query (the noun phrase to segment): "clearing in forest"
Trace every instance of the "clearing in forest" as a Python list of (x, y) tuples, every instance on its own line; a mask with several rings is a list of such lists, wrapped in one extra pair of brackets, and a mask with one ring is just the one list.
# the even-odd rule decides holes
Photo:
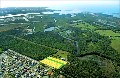
[(57, 59), (52, 57), (48, 57), (39, 62), (46, 64), (44, 65), (47, 65), (53, 67), (57, 69), (59, 69), (66, 64), (67, 64), (67, 62), (62, 60)]
[(95, 30), (96, 28), (96, 27), (87, 23), (81, 24), (83, 23), (79, 23), (77, 24), (72, 24), (73, 27), (79, 27), (83, 30)]
[(100, 35), (107, 36), (120, 36), (120, 34), (118, 33), (116, 33), (111, 30), (96, 30), (95, 32), (99, 33)]
[(0, 32), (6, 31), (16, 28), (23, 27), (27, 24), (20, 25), (22, 24), (6, 24), (8, 25), (0, 26)]
[[(96, 30), (98, 31), (94, 31), (100, 34), (101, 35), (105, 36), (109, 36), (109, 37), (111, 40), (111, 45), (116, 51), (120, 52), (120, 33), (116, 33), (111, 30)], [(110, 38), (110, 36), (111, 36), (111, 37)]]
[(116, 51), (120, 52), (120, 37), (113, 37), (111, 41), (111, 45)]

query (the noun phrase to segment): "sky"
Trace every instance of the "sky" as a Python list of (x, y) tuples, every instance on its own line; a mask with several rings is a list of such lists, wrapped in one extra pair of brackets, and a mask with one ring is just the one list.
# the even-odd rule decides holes
[(100, 13), (111, 14), (116, 13), (120, 13), (120, 0), (0, 0), (0, 8), (11, 7), (47, 7), (51, 9), (58, 10), (64, 10), (62, 11), (67, 10), (71, 10), (75, 12), (75, 11), (84, 12), (89, 12)]
[(78, 5), (85, 6), (83, 5), (87, 6), (98, 5), (105, 6), (109, 5), (107, 6), (119, 6), (120, 4), (119, 5), (119, 0), (0, 0), (0, 6), (1, 8), (6, 7), (50, 7), (61, 6), (62, 8), (62, 4), (63, 5), (67, 7), (74, 5)]

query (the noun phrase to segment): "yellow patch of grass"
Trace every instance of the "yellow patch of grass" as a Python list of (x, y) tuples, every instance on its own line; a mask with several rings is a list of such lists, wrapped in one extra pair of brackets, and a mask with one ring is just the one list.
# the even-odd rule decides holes
[(52, 67), (57, 68), (55, 69), (59, 69), (66, 64), (68, 63), (66, 62), (52, 57), (48, 57), (46, 58), (41, 61), (40, 62)]

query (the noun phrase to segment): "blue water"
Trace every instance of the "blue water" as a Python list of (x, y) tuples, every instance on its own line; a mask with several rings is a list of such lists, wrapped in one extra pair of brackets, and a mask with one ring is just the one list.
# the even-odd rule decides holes
[(120, 4), (118, 3), (119, 4), (107, 5), (108, 4), (104, 5), (96, 5), (98, 4), (94, 5), (82, 5), (78, 4), (70, 5), (63, 5), (59, 6), (61, 5), (53, 7), (49, 7), (50, 9), (61, 10), (63, 11), (61, 12), (68, 10), (70, 10), (76, 13), (77, 11), (77, 13), (80, 12), (87, 12), (98, 13), (102, 13), (110, 15), (115, 15), (116, 12), (118, 14), (115, 16), (120, 16)]
[(49, 31), (55, 30), (56, 27), (52, 27), (45, 29), (44, 32)]
[[(70, 13), (68, 12), (74, 13), (87, 12), (98, 13), (102, 13), (111, 15), (115, 15), (116, 12), (116, 16), (119, 16), (120, 18), (120, 0), (74, 0), (76, 1), (72, 0), (58, 0), (58, 3), (57, 0), (53, 1), (55, 0), (50, 0), (46, 1), (46, 0), (44, 1), (46, 2), (42, 3), (40, 1), (36, 3), (33, 3), (37, 1), (36, 0), (30, 5), (31, 2), (29, 1), (25, 3), (25, 2), (22, 3), (26, 5), (24, 6), (33, 7), (37, 7), (35, 6), (40, 7), (49, 7), (51, 9), (58, 10), (62, 10), (61, 13)], [(10, 5), (5, 5), (8, 6), (10, 6), (11, 5), (11, 7), (13, 5), (17, 7), (19, 5), (11, 4), (10, 2)], [(72, 10), (70, 11), (65, 11), (67, 10)], [(21, 5), (19, 6), (23, 6), (25, 5)], [(20, 3), (15, 2), (18, 4)], [(39, 6), (38, 4), (39, 2)], [(60, 2), (61, 1), (63, 2)]]

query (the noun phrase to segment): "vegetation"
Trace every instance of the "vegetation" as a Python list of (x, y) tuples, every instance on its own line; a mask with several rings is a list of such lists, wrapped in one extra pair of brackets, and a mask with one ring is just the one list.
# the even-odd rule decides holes
[(47, 47), (36, 44), (32, 42), (27, 41), (25, 40), (10, 36), (5, 36), (1, 38), (0, 39), (0, 45), (1, 43), (0, 48), (1, 46), (4, 50), (9, 49), (11, 49), (22, 54), (30, 57), (34, 59), (39, 60), (43, 59), (48, 56), (57, 52), (57, 51)]
[(30, 41), (35, 42), (35, 43), (44, 45), (58, 49), (59, 49), (72, 52), (74, 50), (74, 46), (71, 42), (66, 40), (65, 38), (61, 37), (58, 33), (52, 32), (39, 32), (37, 33), (36, 33), (32, 35), (28, 35), (24, 37), (26, 39)]
[(2, 77), (5, 78), (15, 78), (13, 74), (9, 73), (7, 73)]
[(52, 55), (53, 57), (60, 58), (68, 58), (66, 57), (70, 54), (69, 53), (64, 51), (61, 51), (57, 52), (57, 53)]
[(111, 45), (116, 51), (120, 52), (120, 37), (117, 38), (117, 37), (113, 38), (112, 37), (111, 44)]
[(2, 53), (2, 49), (0, 47), (0, 55)]
[(102, 35), (104, 36), (108, 36), (111, 40), (111, 45), (116, 51), (120, 52), (120, 46), (119, 48), (120, 44), (119, 42), (120, 40), (120, 33), (113, 32), (112, 30), (98, 30), (95, 32), (97, 32)]
[(6, 31), (16, 28), (23, 27), (27, 25), (15, 24), (10, 24), (6, 25), (0, 26), (0, 32)]
[(95, 30), (96, 28), (96, 27), (85, 22), (83, 22), (81, 23), (73, 24), (74, 27), (79, 27), (83, 30)]
[[(56, 75), (61, 75), (61, 74), (65, 76), (65, 78), (120, 78), (120, 42), (120, 26), (119, 28), (120, 23), (118, 22), (120, 19), (112, 16), (99, 13), (92, 13), (86, 12), (75, 14), (77, 16), (71, 17), (71, 14), (64, 14), (60, 15), (56, 13), (54, 14), (44, 14), (41, 12), (46, 11), (54, 11), (49, 9), (41, 8), (35, 8), (35, 10), (28, 10), (23, 13), (31, 12), (33, 12), (42, 13), (37, 15), (33, 14), (28, 15), (28, 22), (19, 21), (15, 21), (15, 24), (10, 24), (13, 22), (4, 23), (8, 25), (1, 26), (3, 25), (0, 26), (0, 51), (5, 51), (3, 50), (11, 49), (22, 54), (32, 58), (36, 60), (41, 60), (49, 56), (55, 57), (60, 59), (63, 58), (68, 61), (67, 65), (63, 66), (63, 68), (56, 70), (55, 71)], [(7, 12), (13, 14), (22, 13), (20, 9), (25, 9), (26, 11), (26, 8), (18, 8), (17, 12), (13, 9), (11, 7), (11, 11)], [(57, 27), (57, 29), (50, 31), (45, 31), (43, 30), (51, 27)], [(31, 34), (26, 30), (31, 30)], [(0, 13), (0, 15), (4, 15), (1, 12)], [(23, 24), (18, 24), (20, 23), (25, 23)]]
[(95, 57), (96, 56), (92, 57), (90, 55), (88, 59), (88, 56), (81, 58), (76, 58), (75, 56), (71, 56), (67, 59), (69, 60), (70, 64), (66, 65), (65, 67), (61, 69), (62, 73), (60, 71), (59, 74), (63, 74), (66, 78), (70, 77), (70, 78), (74, 77), (75, 78), (81, 77), (79, 78), (87, 78), (91, 77), (92, 78), (97, 78), (95, 77), (100, 78), (119, 78), (120, 76), (120, 74), (118, 74), (120, 71), (120, 70), (116, 68), (119, 68), (111, 62), (102, 58), (100, 59), (101, 58), (97, 56)]
[(107, 36), (112, 36), (110, 37), (114, 36), (112, 37), (116, 36), (120, 36), (120, 33), (116, 33), (111, 30), (96, 30), (96, 33), (97, 31), (100, 35)]

